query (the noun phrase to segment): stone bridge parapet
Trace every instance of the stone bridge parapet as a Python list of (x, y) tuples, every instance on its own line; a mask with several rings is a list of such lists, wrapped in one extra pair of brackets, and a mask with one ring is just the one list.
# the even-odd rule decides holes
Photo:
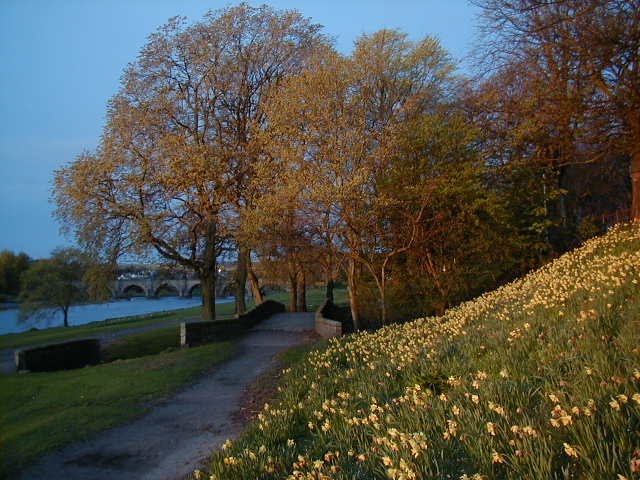
[[(168, 290), (176, 292), (177, 296), (184, 297), (191, 297), (195, 289), (201, 286), (201, 281), (197, 278), (157, 278), (153, 276), (146, 277), (122, 278), (111, 283), (111, 288), (112, 294), (116, 297), (126, 297), (141, 293), (147, 297), (157, 297), (162, 290)], [(219, 278), (216, 284), (216, 297), (223, 297), (225, 292), (226, 282), (224, 278)]]

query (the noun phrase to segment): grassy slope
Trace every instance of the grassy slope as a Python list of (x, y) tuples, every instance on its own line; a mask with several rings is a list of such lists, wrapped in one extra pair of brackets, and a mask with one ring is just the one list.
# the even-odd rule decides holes
[(102, 361), (122, 360), (167, 352), (180, 348), (180, 329), (179, 325), (156, 329), (138, 334), (124, 337), (102, 349)]
[(280, 405), (266, 407), (255, 426), (239, 442), (214, 455), (209, 472), (215, 478), (325, 478), (348, 479), (373, 478), (510, 478), (638, 479), (640, 464), (640, 224), (620, 227), (516, 282), (448, 311), (444, 317), (422, 319), (400, 326), (390, 326), (374, 333), (357, 334), (330, 343), (326, 350), (314, 353), (285, 379)]
[(59, 447), (73, 440), (86, 438), (96, 432), (112, 426), (125, 423), (142, 414), (148, 408), (150, 400), (168, 395), (185, 383), (192, 380), (215, 364), (229, 358), (232, 353), (232, 344), (225, 342), (163, 354), (116, 362), (75, 370), (50, 373), (36, 373), (25, 375), (0, 376), (0, 464), (0, 478), (14, 471), (45, 452)]

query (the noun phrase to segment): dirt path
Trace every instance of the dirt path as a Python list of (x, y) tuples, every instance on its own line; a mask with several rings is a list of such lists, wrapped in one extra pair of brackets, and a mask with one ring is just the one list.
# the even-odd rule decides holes
[(270, 367), (276, 354), (289, 348), (309, 342), (313, 325), (313, 314), (278, 314), (265, 321), (239, 341), (237, 354), (234, 358), (224, 363), (196, 384), (162, 403), (145, 416), (130, 424), (109, 430), (86, 442), (77, 442), (62, 450), (45, 456), (35, 465), (23, 472), (22, 479), (40, 478), (73, 480), (78, 479), (106, 480), (121, 479), (174, 480), (183, 478), (190, 473), (216, 448), (226, 439), (238, 435), (244, 427), (234, 414), (237, 410), (244, 391), (258, 376)]

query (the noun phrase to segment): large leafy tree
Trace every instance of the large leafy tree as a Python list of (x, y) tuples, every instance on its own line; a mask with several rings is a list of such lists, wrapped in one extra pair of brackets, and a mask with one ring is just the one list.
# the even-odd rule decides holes
[(20, 295), (20, 315), (21, 319), (32, 318), (40, 319), (49, 317), (60, 311), (63, 315), (64, 327), (68, 326), (68, 314), (70, 306), (87, 298), (84, 282), (84, 276), (90, 264), (88, 257), (79, 250), (71, 248), (61, 248), (53, 251), (50, 258), (37, 261), (31, 264), (22, 277), (22, 289)]
[[(451, 84), (452, 66), (446, 53), (434, 39), (428, 37), (418, 42), (409, 41), (404, 33), (392, 30), (382, 30), (370, 35), (364, 35), (356, 41), (354, 52), (348, 59), (328, 50), (316, 58), (313, 67), (284, 81), (276, 95), (271, 96), (266, 108), (269, 115), (269, 128), (266, 135), (272, 157), (271, 172), (277, 172), (285, 187), (278, 190), (290, 195), (290, 184), (299, 185), (299, 207), (318, 222), (318, 231), (328, 233), (334, 254), (345, 256), (352, 317), (356, 328), (360, 326), (360, 308), (358, 296), (358, 284), (364, 268), (374, 275), (380, 293), (382, 317), (385, 316), (385, 285), (387, 260), (411, 246), (413, 233), (409, 232), (401, 242), (389, 243), (379, 232), (385, 232), (390, 209), (403, 209), (409, 229), (419, 221), (422, 209), (404, 209), (393, 188), (382, 188), (389, 170), (394, 168), (392, 151), (397, 131), (428, 112), (441, 102)], [(425, 185), (413, 191), (421, 204), (427, 200), (430, 188)]]
[[(611, 160), (612, 153), (625, 155), (632, 174), (631, 218), (640, 218), (640, 2), (636, 0), (559, 0), (555, 1), (519, 0), (505, 2), (501, 0), (475, 0), (481, 8), (486, 41), (481, 53), (492, 73), (488, 86), (498, 108), (492, 114), (502, 117), (510, 116), (513, 128), (505, 134), (511, 145), (521, 149), (524, 156), (548, 167), (545, 175), (554, 174), (559, 180), (561, 190), (570, 164), (580, 162), (599, 162)], [(560, 190), (559, 204), (560, 216), (565, 216)]]
[(258, 153), (252, 134), (265, 120), (261, 101), (266, 92), (283, 77), (302, 68), (307, 54), (323, 41), (318, 27), (294, 11), (276, 11), (266, 6), (256, 8), (242, 4), (236, 7), (210, 13), (199, 23), (187, 25), (183, 19), (173, 19), (150, 38), (137, 60), (125, 71), (120, 92), (110, 102), (107, 122), (101, 143), (96, 152), (83, 154), (69, 165), (56, 173), (54, 191), (58, 217), (65, 225), (74, 230), (81, 244), (114, 258), (123, 254), (151, 252), (195, 271), (202, 281), (205, 319), (215, 319), (216, 258), (230, 245), (239, 246), (236, 297), (238, 311), (243, 312), (249, 247), (236, 233), (253, 201), (249, 186)]

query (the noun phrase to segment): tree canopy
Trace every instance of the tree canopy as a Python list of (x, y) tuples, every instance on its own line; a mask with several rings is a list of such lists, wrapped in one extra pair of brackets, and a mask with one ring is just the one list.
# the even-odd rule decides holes
[[(479, 0), (485, 42), (480, 47), (482, 75), (466, 79), (454, 74), (455, 64), (435, 38), (411, 39), (402, 31), (386, 29), (359, 36), (350, 55), (338, 53), (317, 26), (297, 12), (241, 5), (209, 13), (197, 24), (176, 17), (152, 35), (137, 60), (125, 70), (120, 90), (109, 103), (105, 129), (98, 149), (84, 153), (56, 173), (54, 191), (58, 218), (76, 235), (80, 244), (105, 262), (126, 255), (152, 255), (195, 271), (203, 283), (204, 319), (215, 319), (216, 265), (221, 256), (236, 263), (234, 278), (237, 313), (245, 310), (245, 286), (248, 281), (258, 303), (262, 297), (259, 275), (288, 286), (291, 310), (304, 309), (306, 283), (324, 277), (329, 297), (339, 268), (347, 282), (352, 319), (358, 328), (444, 311), (448, 307), (516, 277), (610, 226), (632, 200), (631, 217), (639, 217), (640, 179), (639, 6), (637, 0), (559, 0), (555, 2)], [(86, 278), (101, 278), (99, 269)]]
[(21, 277), (22, 273), (29, 267), (31, 260), (27, 254), (23, 252), (17, 254), (7, 250), (4, 250), (0, 252), (0, 302), (4, 299), (14, 299), (20, 293)]
[(557, 177), (559, 215), (565, 223), (567, 214), (564, 199), (572, 164), (611, 162), (616, 155), (626, 157), (626, 166), (618, 165), (614, 168), (631, 168), (636, 178), (630, 184), (632, 189), (631, 218), (640, 218), (640, 3), (636, 0), (562, 0), (551, 2), (524, 0), (505, 2), (497, 0), (475, 0), (480, 8), (485, 41), (481, 50), (482, 62), (490, 74), (483, 86), (485, 94), (480, 100), (491, 117), (509, 119), (512, 129), (504, 132), (511, 147), (520, 150), (520, 155), (547, 166), (547, 177)]
[[(182, 18), (175, 18), (153, 34), (137, 60), (124, 73), (120, 92), (110, 101), (107, 121), (101, 143), (95, 152), (85, 153), (56, 173), (54, 190), (58, 219), (75, 231), (80, 244), (113, 259), (123, 254), (152, 252), (168, 260), (193, 269), (202, 280), (204, 301), (203, 318), (215, 318), (216, 258), (235, 242), (234, 233), (251, 201), (248, 183), (257, 151), (250, 133), (263, 122), (262, 99), (268, 89), (283, 77), (302, 68), (309, 52), (324, 41), (318, 27), (294, 11), (276, 11), (266, 6), (256, 8), (242, 4), (236, 7), (208, 13), (201, 22), (189, 26)], [(237, 297), (244, 310), (244, 277)], [(247, 261), (242, 251), (238, 260)]]
[(62, 314), (64, 327), (68, 326), (68, 314), (70, 306), (87, 298), (86, 289), (84, 285), (84, 276), (89, 266), (90, 262), (87, 256), (79, 250), (71, 248), (58, 248), (52, 252), (51, 257), (33, 262), (22, 276), (22, 289), (20, 295), (20, 318), (24, 320), (28, 318), (44, 319), (55, 315), (59, 310)]

